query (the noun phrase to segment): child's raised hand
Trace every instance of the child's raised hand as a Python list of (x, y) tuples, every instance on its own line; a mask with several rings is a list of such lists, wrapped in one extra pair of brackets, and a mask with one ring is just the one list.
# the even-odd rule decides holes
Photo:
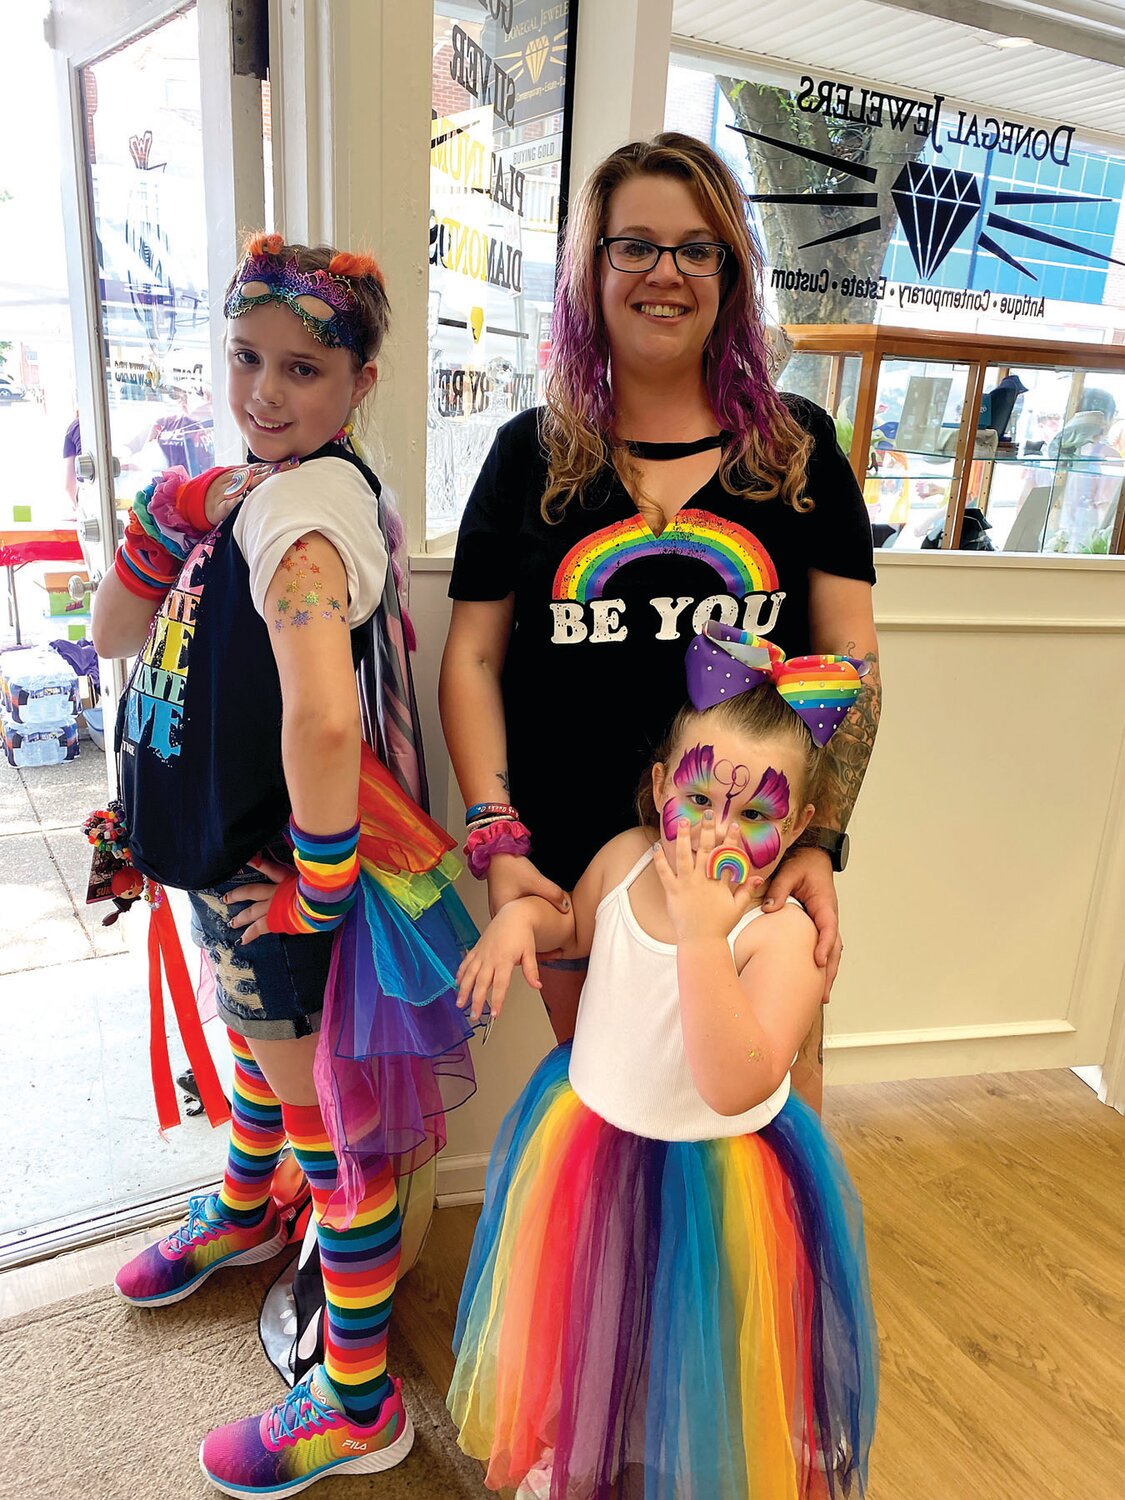
[(219, 524), (244, 497), (266, 479), (282, 469), (296, 466), (300, 462), (295, 456), (281, 463), (255, 463), (224, 470), (208, 487), (204, 506), (207, 519), (212, 526)]
[(665, 891), (669, 913), (679, 943), (688, 938), (725, 938), (748, 909), (764, 882), (755, 875), (735, 886), (726, 876), (716, 879), (707, 875), (709, 857), (725, 836), (725, 826), (717, 830), (712, 813), (708, 810), (701, 825), (698, 852), (692, 850), (690, 825), (687, 819), (681, 819), (675, 843), (674, 863), (668, 860), (660, 843), (654, 848), (654, 864)]
[(526, 981), (532, 988), (541, 989), (536, 958), (534, 925), (529, 915), (517, 905), (505, 906), (489, 924), (478, 942), (462, 962), (457, 972), (458, 988), (457, 1006), (463, 1010), (468, 1005), (470, 1018), (474, 1024), (478, 1022), (487, 1001), (493, 1020), (500, 1014), (515, 967), (522, 967)]

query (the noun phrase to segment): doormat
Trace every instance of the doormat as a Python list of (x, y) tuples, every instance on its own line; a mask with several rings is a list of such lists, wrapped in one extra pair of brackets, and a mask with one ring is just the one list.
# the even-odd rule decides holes
[[(106, 1287), (0, 1322), (0, 1430), (8, 1435), (8, 1457), (0, 1468), (0, 1500), (215, 1500), (221, 1495), (202, 1475), (197, 1456), (201, 1440), (211, 1428), (261, 1410), (282, 1397), (285, 1388), (260, 1347), (256, 1326), (262, 1295), (277, 1273), (276, 1261), (214, 1277), (191, 1298), (166, 1308), (134, 1308)], [(306, 1492), (332, 1500), (482, 1500), (481, 1466), (461, 1453), (442, 1397), (424, 1373), (402, 1330), (392, 1328), (391, 1370), (404, 1381), (404, 1396), (417, 1433), (412, 1451), (402, 1464), (380, 1476), (331, 1477)]]

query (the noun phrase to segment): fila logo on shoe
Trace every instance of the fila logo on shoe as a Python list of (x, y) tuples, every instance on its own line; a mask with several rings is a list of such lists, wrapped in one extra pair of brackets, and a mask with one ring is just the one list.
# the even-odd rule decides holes
[(359, 1442), (352, 1440), (346, 1440), (343, 1444), (343, 1449), (350, 1449), (359, 1452), (363, 1452), (367, 1451), (368, 1446), (367, 1442)]

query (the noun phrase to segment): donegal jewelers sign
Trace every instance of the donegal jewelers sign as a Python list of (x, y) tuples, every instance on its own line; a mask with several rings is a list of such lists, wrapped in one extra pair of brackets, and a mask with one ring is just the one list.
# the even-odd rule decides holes
[(1049, 271), (1091, 268), (1102, 275), (1082, 278), (1082, 300), (1095, 300), (1108, 267), (1125, 265), (1113, 252), (1121, 192), (1108, 192), (1107, 160), (1119, 177), (1125, 163), (1076, 146), (1074, 125), (1018, 121), (993, 112), (952, 105), (942, 94), (921, 98), (834, 79), (803, 74), (792, 89), (720, 77), (717, 82), (732, 110), (728, 139), (741, 138), (768, 257), (767, 283), (776, 294), (782, 322), (871, 322), (881, 307), (952, 309), (1014, 319), (1044, 319), (1049, 299), (1073, 297)]
[(438, 0), (435, 10), (432, 88), (430, 247), (430, 397), (428, 414), (427, 533), (432, 539), (452, 532), (495, 431), (512, 413), (538, 401), (541, 369), (548, 343), (568, 136), (568, 68), (576, 4), (523, 0)]

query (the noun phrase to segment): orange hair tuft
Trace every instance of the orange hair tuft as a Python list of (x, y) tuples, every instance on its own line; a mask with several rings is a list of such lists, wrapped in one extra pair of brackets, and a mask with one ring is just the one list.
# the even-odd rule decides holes
[(249, 237), (246, 243), (245, 254), (249, 256), (257, 256), (266, 255), (275, 256), (280, 253), (284, 245), (284, 238), (281, 234), (259, 232)]
[(377, 261), (369, 255), (349, 252), (337, 252), (331, 259), (328, 268), (330, 274), (360, 279), (370, 278), (377, 282), (379, 286), (385, 287), (385, 283), (383, 273)]

